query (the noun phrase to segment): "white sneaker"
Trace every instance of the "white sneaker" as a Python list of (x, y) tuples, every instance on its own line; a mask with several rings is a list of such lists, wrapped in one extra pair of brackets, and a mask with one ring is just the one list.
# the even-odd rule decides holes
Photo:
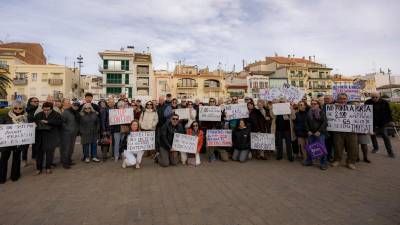
[(124, 170), (127, 166), (125, 160), (124, 160), (122, 164), (122, 168), (124, 168)]
[(136, 169), (140, 169), (140, 165), (138, 164), (136, 164)]
[(88, 158), (86, 158), (85, 161), (86, 163), (90, 163), (90, 159)]
[(96, 158), (92, 158), (92, 161), (95, 162), (100, 162), (100, 160)]
[(348, 168), (352, 170), (356, 170), (356, 166), (353, 164), (348, 164)]

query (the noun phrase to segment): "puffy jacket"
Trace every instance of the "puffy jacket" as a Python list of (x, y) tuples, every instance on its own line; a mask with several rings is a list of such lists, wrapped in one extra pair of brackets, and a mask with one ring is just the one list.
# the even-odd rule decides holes
[[(199, 130), (199, 132), (197, 136), (198, 136), (198, 142), (197, 149), (198, 153), (200, 153), (203, 145), (204, 138), (204, 134), (202, 130)], [(188, 129), (186, 133), (186, 134), (191, 135), (193, 134), (193, 130), (192, 129)]]
[(249, 150), (251, 145), (250, 144), (250, 129), (246, 127), (247, 128), (241, 128), (243, 129), (237, 128), (233, 133), (233, 147), (234, 149), (243, 150)]
[(146, 109), (142, 114), (140, 117), (139, 124), (140, 122), (140, 127), (144, 130), (155, 130), (158, 122), (158, 117), (157, 112), (152, 110)]
[(179, 123), (178, 122), (177, 126), (173, 126), (169, 120), (168, 122), (163, 125), (160, 132), (160, 143), (161, 147), (165, 148), (166, 150), (170, 151), (172, 147), (174, 135), (176, 133), (180, 133), (184, 134), (185, 133), (183, 128), (181, 124)]

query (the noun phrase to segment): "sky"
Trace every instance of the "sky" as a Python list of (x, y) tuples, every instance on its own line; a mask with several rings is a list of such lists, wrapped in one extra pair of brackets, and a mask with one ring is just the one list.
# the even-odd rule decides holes
[(315, 56), (316, 61), (334, 69), (333, 73), (352, 75), (369, 73), (390, 68), (393, 74), (400, 74), (400, 1), (394, 0), (267, 0), (112, 0), (0, 0), (0, 39), (4, 42), (37, 42), (43, 45), (48, 62), (72, 66), (78, 55), (82, 55), (84, 59), (82, 74), (99, 74), (98, 67), (101, 62), (98, 52), (105, 50), (117, 50), (132, 44), (137, 52), (147, 51), (148, 46), (153, 58), (154, 69), (172, 69), (176, 62), (203, 67), (208, 66), (212, 69), (221, 68), (229, 71), (234, 69), (239, 72), (242, 68), (242, 59), (247, 63), (261, 60), (276, 53), (281, 56), (294, 55), (298, 57)]

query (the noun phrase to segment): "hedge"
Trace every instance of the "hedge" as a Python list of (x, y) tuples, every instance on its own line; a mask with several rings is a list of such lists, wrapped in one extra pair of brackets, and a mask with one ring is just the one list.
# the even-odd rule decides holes
[(400, 125), (400, 104), (396, 103), (390, 103), (390, 107), (392, 112), (392, 116), (394, 121), (397, 125)]

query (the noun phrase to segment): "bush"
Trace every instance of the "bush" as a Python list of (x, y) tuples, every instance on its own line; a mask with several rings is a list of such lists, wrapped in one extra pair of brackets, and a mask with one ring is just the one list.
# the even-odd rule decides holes
[(391, 107), (392, 116), (394, 121), (398, 126), (400, 123), (400, 104), (396, 103), (390, 103), (390, 109)]
[(7, 115), (7, 114), (10, 109), (8, 108), (0, 108), (0, 118), (2, 118)]

